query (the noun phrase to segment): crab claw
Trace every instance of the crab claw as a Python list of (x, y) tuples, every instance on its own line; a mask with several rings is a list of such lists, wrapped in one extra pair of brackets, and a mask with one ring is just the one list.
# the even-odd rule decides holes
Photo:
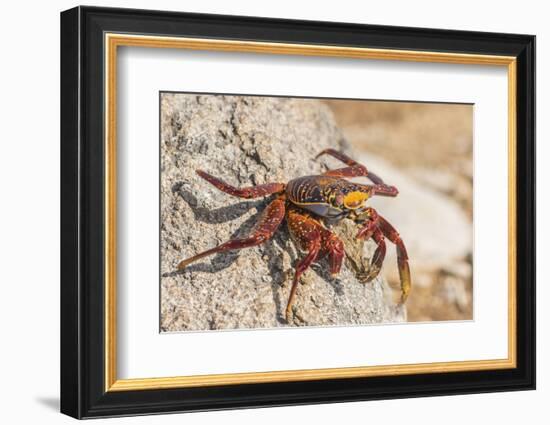
[(378, 214), (373, 208), (369, 207), (365, 211), (364, 213), (368, 219), (365, 224), (361, 227), (356, 235), (356, 239), (367, 239), (371, 238), (378, 229), (376, 225), (376, 222), (378, 218)]
[(378, 184), (373, 187), (373, 195), (383, 196), (390, 197), (396, 197), (399, 193), (398, 189), (394, 186), (392, 186), (385, 184)]
[(372, 257), (368, 273), (366, 277), (366, 282), (370, 282), (378, 276), (380, 272), (385, 258), (386, 252), (386, 246), (385, 242), (384, 237), (380, 230), (376, 229), (373, 233), (372, 237), (377, 244), (377, 247)]

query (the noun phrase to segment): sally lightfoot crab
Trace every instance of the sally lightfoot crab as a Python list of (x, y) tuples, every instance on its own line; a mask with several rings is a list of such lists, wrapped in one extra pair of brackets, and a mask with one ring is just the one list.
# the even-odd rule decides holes
[[(182, 261), (176, 266), (180, 271), (191, 263), (212, 254), (256, 246), (270, 239), (286, 217), (290, 234), (300, 249), (307, 254), (296, 265), (293, 282), (286, 309), (286, 320), (289, 321), (300, 276), (315, 262), (327, 256), (331, 274), (335, 277), (340, 271), (344, 255), (344, 246), (342, 240), (330, 230), (330, 226), (345, 218), (351, 219), (360, 226), (356, 238), (374, 240), (377, 246), (371, 261), (366, 281), (374, 279), (380, 272), (386, 253), (385, 238), (396, 246), (398, 267), (401, 286), (401, 303), (405, 302), (410, 291), (411, 281), (407, 252), (401, 237), (394, 227), (371, 207), (366, 205), (369, 198), (376, 195), (393, 197), (397, 196), (398, 191), (395, 187), (385, 184), (383, 180), (363, 166), (342, 153), (332, 149), (325, 149), (316, 158), (324, 154), (330, 155), (345, 163), (347, 167), (327, 171), (321, 175), (315, 175), (296, 178), (286, 183), (271, 183), (243, 188), (236, 188), (201, 170), (196, 170), (197, 174), (220, 190), (233, 196), (250, 199), (271, 195), (276, 195), (261, 214), (256, 225), (248, 237), (230, 240), (218, 246)], [(367, 177), (373, 184), (368, 185), (349, 182), (344, 178)]]

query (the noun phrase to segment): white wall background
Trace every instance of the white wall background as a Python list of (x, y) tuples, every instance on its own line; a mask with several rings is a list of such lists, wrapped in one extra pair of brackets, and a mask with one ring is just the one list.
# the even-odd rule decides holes
[[(59, 62), (59, 12), (78, 4), (70, 1), (57, 0), (43, 3), (10, 2), (3, 5), (0, 26), (2, 44), (0, 67), (0, 188), (2, 202), (0, 212), (0, 284), (3, 291), (0, 300), (0, 422), (9, 424), (27, 423), (69, 423), (71, 419), (58, 414), (59, 368)], [(550, 157), (550, 145), (542, 142), (549, 139), (550, 127), (545, 119), (550, 113), (548, 101), (550, 66), (550, 33), (544, 1), (478, 1), (462, 0), (458, 2), (424, 1), (363, 2), (348, 0), (315, 2), (280, 0), (268, 2), (237, 0), (212, 0), (98, 1), (97, 5), (290, 18), (488, 31), (537, 34), (538, 116), (538, 217), (550, 216), (550, 203), (545, 196), (545, 183), (550, 177), (550, 170), (541, 160)], [(544, 279), (543, 261), (550, 256), (550, 249), (543, 239), (550, 236), (548, 220), (538, 220), (538, 391), (308, 406), (114, 419), (108, 423), (140, 424), (144, 423), (235, 424), (315, 422), (319, 424), (349, 421), (364, 423), (463, 424), (468, 421), (510, 424), (532, 419), (534, 423), (546, 423), (550, 416), (543, 403), (550, 399), (550, 341), (548, 326), (550, 316), (545, 301), (550, 298), (550, 290)]]

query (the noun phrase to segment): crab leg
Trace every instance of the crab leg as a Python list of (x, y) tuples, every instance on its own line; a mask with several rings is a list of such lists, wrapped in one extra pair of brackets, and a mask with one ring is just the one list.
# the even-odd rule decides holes
[(308, 251), (307, 255), (300, 260), (296, 267), (295, 273), (292, 286), (287, 305), (285, 312), (285, 316), (287, 323), (290, 323), (290, 316), (292, 307), (296, 292), (299, 279), (302, 273), (310, 267), (313, 262), (317, 259), (321, 247), (320, 236), (317, 232), (316, 239), (312, 239), (309, 244)]
[(398, 232), (386, 219), (379, 215), (378, 217), (377, 227), (381, 230), (385, 237), (391, 241), (396, 246), (398, 267), (400, 278), (402, 295), (401, 296), (401, 303), (405, 303), (411, 288), (411, 278), (406, 248)]
[(285, 215), (285, 201), (283, 197), (279, 197), (271, 202), (262, 213), (251, 235), (245, 238), (237, 239), (232, 239), (216, 247), (196, 255), (180, 262), (176, 268), (181, 271), (191, 263), (207, 256), (217, 253), (246, 248), (262, 244), (271, 238), (281, 223)]
[(378, 227), (382, 232), (386, 238), (390, 240), (394, 244), (397, 251), (397, 267), (399, 271), (399, 279), (401, 282), (401, 303), (404, 303), (409, 295), (411, 288), (411, 273), (409, 267), (409, 257), (407, 254), (407, 250), (397, 230), (382, 216), (378, 216)]
[(294, 208), (291, 208), (288, 214), (288, 226), (291, 233), (296, 242), (302, 250), (307, 251), (307, 255), (299, 261), (296, 267), (294, 278), (290, 294), (285, 313), (286, 321), (290, 323), (290, 317), (295, 296), (300, 276), (320, 257), (327, 255), (329, 256), (330, 270), (332, 275), (338, 274), (340, 270), (344, 254), (343, 242), (334, 234), (328, 230), (317, 220), (310, 215)]
[(289, 230), (300, 249), (307, 251), (307, 255), (300, 260), (296, 267), (293, 281), (285, 312), (286, 323), (290, 323), (290, 315), (298, 284), (301, 274), (310, 267), (313, 262), (317, 259), (321, 246), (321, 235), (319, 229), (320, 224), (310, 216), (295, 209), (291, 208), (288, 213), (287, 222)]
[(396, 197), (399, 193), (396, 187), (383, 184), (369, 185), (355, 184), (360, 187), (365, 191), (371, 196), (378, 195), (376, 196)]
[(335, 277), (335, 276), (339, 274), (344, 256), (345, 252), (343, 243), (341, 239), (333, 233), (327, 229), (323, 228), (322, 237), (322, 253), (326, 253), (328, 257), (331, 276)]
[(330, 176), (347, 178), (360, 177), (367, 177), (376, 184), (384, 185), (382, 179), (373, 173), (368, 171), (363, 165), (358, 165), (356, 166), (346, 167), (327, 171), (323, 173), (323, 175)]
[(411, 279), (407, 252), (404, 244), (398, 232), (386, 219), (381, 216), (372, 208), (368, 208), (364, 213), (368, 218), (366, 223), (359, 231), (356, 237), (360, 239), (367, 238), (372, 238), (378, 245), (371, 261), (371, 271), (369, 271), (368, 281), (374, 279), (379, 273), (385, 257), (386, 249), (384, 238), (388, 239), (396, 246), (398, 266), (402, 293), (401, 302), (404, 303), (408, 296), (411, 286)]
[(383, 185), (384, 183), (382, 179), (375, 174), (368, 171), (366, 167), (338, 151), (329, 148), (322, 151), (316, 156), (316, 159), (325, 154), (327, 154), (345, 163), (348, 167), (328, 171), (323, 174), (325, 175), (339, 177), (360, 177), (364, 176), (370, 179), (374, 183)]
[(286, 185), (282, 183), (270, 183), (249, 187), (241, 188), (237, 188), (201, 170), (196, 170), (197, 174), (220, 190), (231, 195), (242, 198), (248, 198), (248, 199), (261, 197), (284, 191)]
[(371, 172), (364, 166), (358, 163), (344, 154), (333, 149), (325, 149), (316, 156), (317, 158), (324, 154), (327, 154), (336, 158), (348, 165), (348, 167), (326, 171), (323, 175), (346, 178), (361, 177), (366, 177), (373, 182), (376, 186), (368, 186), (374, 189), (373, 194), (396, 197), (398, 193), (396, 187), (385, 184), (383, 180), (375, 174)]

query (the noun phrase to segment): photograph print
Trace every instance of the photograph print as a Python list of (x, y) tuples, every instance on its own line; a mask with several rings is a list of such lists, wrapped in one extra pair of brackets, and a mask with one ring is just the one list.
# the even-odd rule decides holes
[(472, 250), (473, 246), (473, 104), (433, 103), (168, 92), (160, 92), (160, 332), (170, 332), (318, 326), (351, 326), (419, 322), (473, 320)]

